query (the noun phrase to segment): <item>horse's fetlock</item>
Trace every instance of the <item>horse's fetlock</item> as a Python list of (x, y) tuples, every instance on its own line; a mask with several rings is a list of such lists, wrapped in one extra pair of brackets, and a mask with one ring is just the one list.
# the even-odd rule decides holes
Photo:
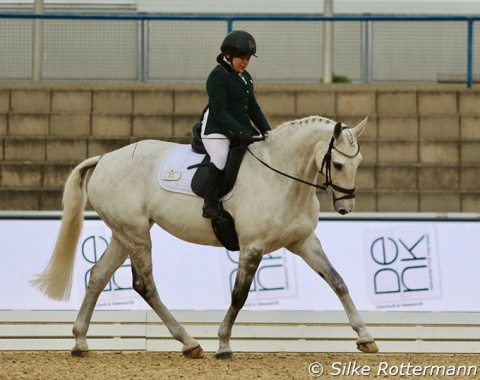
[(75, 337), (79, 337), (81, 335), (85, 335), (85, 330), (78, 325), (77, 324), (73, 324), (75, 325), (72, 328), (72, 333), (74, 336)]

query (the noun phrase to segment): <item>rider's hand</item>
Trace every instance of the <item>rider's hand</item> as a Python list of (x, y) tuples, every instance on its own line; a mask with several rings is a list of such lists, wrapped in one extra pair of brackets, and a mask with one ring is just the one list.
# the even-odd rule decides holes
[(235, 137), (236, 139), (239, 143), (247, 146), (253, 143), (254, 141), (253, 137), (248, 133), (244, 131), (239, 131), (236, 135)]

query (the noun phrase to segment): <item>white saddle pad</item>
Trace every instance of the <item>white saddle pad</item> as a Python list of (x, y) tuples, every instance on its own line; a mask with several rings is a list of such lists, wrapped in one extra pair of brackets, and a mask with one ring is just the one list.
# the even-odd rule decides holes
[[(191, 146), (187, 144), (180, 144), (169, 152), (160, 165), (158, 175), (158, 180), (160, 187), (168, 191), (197, 196), (192, 190), (191, 185), (191, 181), (197, 169), (187, 169), (189, 166), (201, 163), (206, 155), (196, 153), (192, 150)], [(233, 195), (233, 189), (221, 199), (224, 201), (228, 199)]]

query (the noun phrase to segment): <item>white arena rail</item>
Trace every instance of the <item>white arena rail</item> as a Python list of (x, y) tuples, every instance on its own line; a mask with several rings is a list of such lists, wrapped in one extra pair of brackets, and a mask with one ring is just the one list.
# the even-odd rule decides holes
[[(350, 327), (344, 312), (254, 311), (241, 311), (233, 329), (232, 348), (237, 352), (356, 352), (355, 345), (356, 334)], [(363, 312), (362, 315), (370, 331), (376, 340), (381, 352), (400, 353), (480, 353), (480, 318), (478, 313), (394, 312)], [(172, 338), (164, 325), (152, 311), (95, 311), (87, 338), (91, 350), (124, 351), (181, 351), (181, 344)], [(71, 332), (77, 311), (0, 311), (0, 350), (70, 350), (75, 343)], [(218, 346), (217, 329), (226, 312), (222, 311), (173, 311), (174, 315), (199, 342), (206, 352), (215, 352)]]

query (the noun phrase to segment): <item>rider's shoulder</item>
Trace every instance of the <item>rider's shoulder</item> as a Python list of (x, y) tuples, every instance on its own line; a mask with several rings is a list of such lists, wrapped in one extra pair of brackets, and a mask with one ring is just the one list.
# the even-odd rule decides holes
[(223, 65), (217, 64), (212, 70), (209, 75), (211, 78), (211, 76), (220, 77), (228, 77), (231, 75), (221, 66)]

